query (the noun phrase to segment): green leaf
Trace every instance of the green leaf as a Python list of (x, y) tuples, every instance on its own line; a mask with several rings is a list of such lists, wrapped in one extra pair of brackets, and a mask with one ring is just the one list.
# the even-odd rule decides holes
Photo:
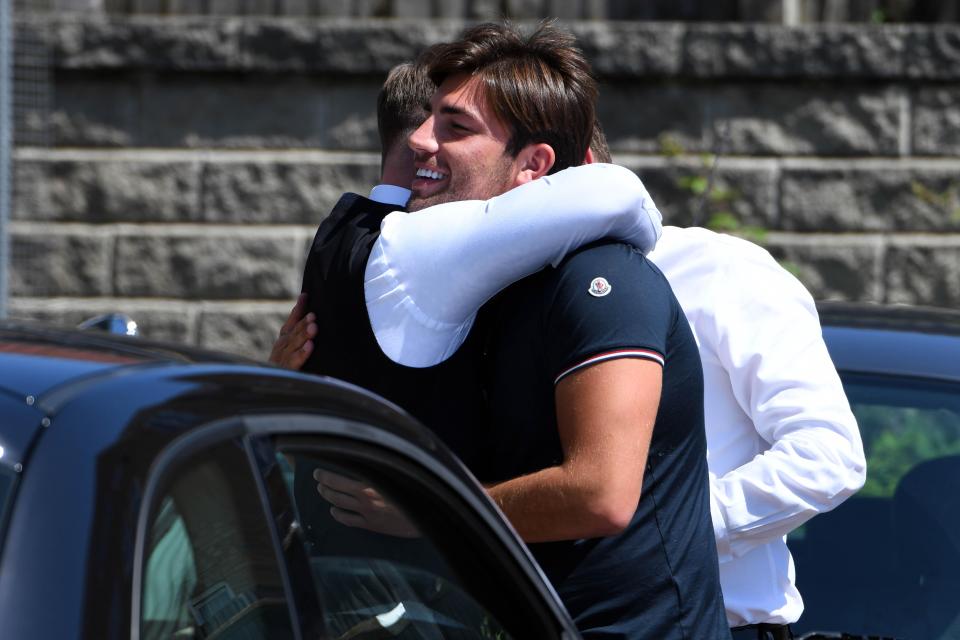
[(707, 228), (715, 231), (724, 232), (731, 232), (741, 230), (741, 225), (739, 221), (733, 213), (726, 211), (714, 213), (705, 224)]
[(745, 226), (738, 231), (738, 235), (756, 244), (763, 245), (766, 241), (768, 232), (765, 228), (754, 226)]
[(708, 186), (709, 182), (707, 178), (703, 176), (696, 176), (691, 180), (689, 188), (691, 192), (697, 195), (702, 195), (706, 190)]
[(739, 196), (738, 192), (732, 189), (725, 188), (721, 188), (714, 186), (709, 195), (709, 199), (713, 202), (731, 202)]
[(660, 154), (668, 158), (672, 158), (683, 154), (685, 150), (680, 142), (673, 136), (669, 134), (661, 134), (658, 139)]
[(701, 195), (706, 190), (708, 183), (707, 177), (695, 175), (693, 176), (682, 176), (677, 179), (677, 185), (682, 188), (696, 195)]

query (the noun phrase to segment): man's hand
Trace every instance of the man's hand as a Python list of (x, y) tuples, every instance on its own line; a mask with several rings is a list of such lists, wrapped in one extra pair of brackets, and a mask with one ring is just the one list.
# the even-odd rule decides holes
[(315, 322), (316, 318), (313, 313), (306, 313), (306, 294), (301, 293), (288, 318), (284, 323), (274, 344), (268, 362), (293, 370), (299, 370), (304, 364), (312, 352), (314, 346), (312, 339), (316, 336), (318, 328)]
[(385, 500), (380, 493), (368, 485), (328, 471), (314, 469), (313, 478), (318, 482), (317, 489), (319, 494), (332, 505), (330, 512), (334, 519), (346, 526), (361, 528), (383, 534), (407, 538), (419, 537), (419, 532), (400, 510)]

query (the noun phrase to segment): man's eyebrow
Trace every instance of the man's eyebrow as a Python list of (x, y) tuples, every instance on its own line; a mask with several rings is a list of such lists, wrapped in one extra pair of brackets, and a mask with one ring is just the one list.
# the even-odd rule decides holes
[(460, 115), (465, 116), (476, 119), (476, 116), (472, 113), (464, 108), (453, 105), (446, 104), (439, 107), (440, 113), (448, 115)]

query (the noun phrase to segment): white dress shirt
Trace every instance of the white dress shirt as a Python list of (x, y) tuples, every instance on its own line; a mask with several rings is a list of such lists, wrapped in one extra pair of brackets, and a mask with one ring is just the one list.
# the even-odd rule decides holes
[(859, 431), (832, 361), (827, 353), (813, 299), (800, 283), (761, 248), (744, 240), (698, 228), (665, 227), (663, 237), (649, 257), (666, 275), (686, 315), (698, 343), (704, 372), (705, 410), (711, 490), (711, 507), (720, 563), (720, 578), (730, 626), (762, 622), (785, 623), (797, 621), (804, 607), (795, 585), (794, 563), (785, 542), (785, 535), (818, 513), (829, 511), (858, 490), (865, 480), (865, 460)]
[(411, 193), (410, 189), (405, 188), (389, 184), (379, 184), (374, 186), (370, 193), (369, 199), (384, 204), (396, 206), (401, 209), (405, 207), (410, 197)]
[[(384, 217), (381, 233), (373, 247), (365, 271), (365, 296), (371, 325), (382, 351), (395, 362), (413, 367), (433, 366), (452, 355), (468, 334), (480, 306), (509, 284), (550, 264), (558, 264), (567, 253), (590, 242), (609, 236), (648, 252), (661, 234), (661, 216), (639, 178), (632, 171), (615, 165), (598, 163), (570, 168), (523, 185), (487, 201), (452, 202), (409, 213), (398, 211)], [(590, 198), (589, 208), (581, 204), (586, 193)]]
[[(704, 370), (706, 427), (711, 485), (711, 508), (717, 542), (722, 587), (729, 625), (796, 622), (803, 608), (785, 535), (814, 515), (832, 509), (862, 486), (865, 478), (865, 461), (858, 428), (825, 345), (812, 298), (797, 280), (776, 263), (766, 251), (746, 241), (704, 230), (667, 227), (650, 257), (670, 281), (697, 339)], [(377, 337), (391, 358), (404, 364), (424, 367), (449, 357), (464, 339), (477, 310), (496, 291), (560, 258), (587, 234), (582, 225), (558, 234), (531, 229), (555, 213), (554, 202), (508, 210), (513, 201), (502, 199), (492, 211), (497, 215), (470, 219), (448, 218), (442, 226), (437, 218), (408, 216), (422, 224), (401, 229), (384, 222), (384, 240), (368, 261), (367, 300)], [(578, 201), (602, 202), (610, 190), (595, 182), (570, 193), (543, 189), (534, 196), (572, 198), (559, 204), (570, 215)], [(389, 288), (370, 282), (391, 273)], [(453, 295), (453, 311), (443, 302)]]

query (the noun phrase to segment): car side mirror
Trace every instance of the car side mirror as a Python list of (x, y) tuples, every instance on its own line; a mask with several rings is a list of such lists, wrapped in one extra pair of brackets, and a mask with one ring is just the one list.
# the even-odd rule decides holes
[(109, 313), (87, 319), (79, 324), (77, 328), (83, 330), (91, 330), (102, 331), (116, 335), (139, 336), (139, 331), (137, 323), (127, 315), (122, 313)]

